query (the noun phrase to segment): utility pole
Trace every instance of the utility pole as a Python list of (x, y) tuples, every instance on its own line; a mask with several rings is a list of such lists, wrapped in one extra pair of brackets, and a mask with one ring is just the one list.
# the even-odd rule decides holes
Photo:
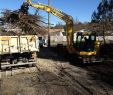
[[(50, 47), (50, 13), (48, 11), (48, 47)], [(50, 6), (50, 0), (48, 0), (48, 6)]]

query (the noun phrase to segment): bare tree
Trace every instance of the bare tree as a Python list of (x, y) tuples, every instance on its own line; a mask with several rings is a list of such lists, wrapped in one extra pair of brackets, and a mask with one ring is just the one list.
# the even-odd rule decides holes
[(27, 7), (29, 7), (27, 3), (23, 3), (20, 8), (20, 9), (15, 11), (7, 10), (3, 11), (2, 14), (3, 14), (2, 18), (6, 24), (7, 23), (12, 24), (13, 27), (18, 27), (23, 30), (22, 31), (21, 33), (24, 34), (40, 34), (42, 35), (46, 33), (46, 29), (44, 28), (43, 27), (42, 21), (43, 22), (44, 22), (41, 16), (34, 14), (30, 14), (28, 11), (29, 8)]

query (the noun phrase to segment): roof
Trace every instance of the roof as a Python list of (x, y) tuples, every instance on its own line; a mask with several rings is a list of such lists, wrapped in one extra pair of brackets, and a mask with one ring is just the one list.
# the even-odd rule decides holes
[[(64, 32), (64, 29), (51, 29), (48, 31), (53, 32)], [(47, 31), (49, 30), (47, 29), (46, 29)]]

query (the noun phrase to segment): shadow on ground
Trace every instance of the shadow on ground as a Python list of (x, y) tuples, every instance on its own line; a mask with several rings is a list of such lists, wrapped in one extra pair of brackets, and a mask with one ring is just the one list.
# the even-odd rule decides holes
[(68, 61), (66, 58), (67, 55), (68, 57), (68, 51), (67, 53), (66, 47), (48, 47), (50, 48), (46, 47), (42, 47), (41, 49), (40, 47), (40, 51), (38, 55), (38, 58), (47, 59), (49, 59), (59, 61), (57, 60), (62, 61)]

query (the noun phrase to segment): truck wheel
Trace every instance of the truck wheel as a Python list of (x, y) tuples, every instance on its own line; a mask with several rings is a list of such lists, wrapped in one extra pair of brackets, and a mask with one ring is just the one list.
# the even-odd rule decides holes
[(28, 62), (28, 59), (26, 58), (22, 58), (22, 62), (24, 63)]
[(37, 53), (35, 52), (33, 52), (32, 55), (33, 60), (36, 61), (37, 59)]
[(29, 68), (30, 67), (34, 66), (32, 64), (28, 64)]
[(16, 60), (15, 58), (13, 61), (13, 64), (17, 64), (18, 62), (17, 58)]
[(6, 67), (2, 67), (1, 70), (3, 70), (3, 71), (7, 69)]

